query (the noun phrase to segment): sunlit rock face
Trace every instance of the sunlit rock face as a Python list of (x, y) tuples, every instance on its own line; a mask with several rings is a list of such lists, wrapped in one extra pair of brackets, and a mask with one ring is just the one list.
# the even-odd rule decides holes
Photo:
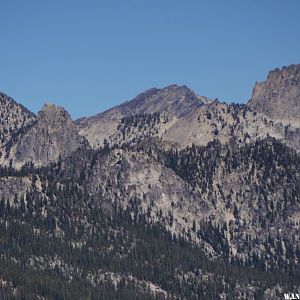
[(68, 112), (64, 108), (50, 104), (45, 104), (40, 112), (37, 114), (36, 121), (25, 129), (24, 131), (19, 133), (13, 141), (8, 155), (12, 161), (13, 165), (17, 167), (22, 166), (25, 162), (30, 162), (37, 166), (46, 165), (59, 159), (59, 157), (64, 158), (82, 146), (88, 146), (88, 144), (83, 137), (79, 135), (77, 127), (73, 122)]
[(294, 127), (300, 127), (300, 64), (296, 65), (291, 65), (280, 69), (278, 68), (270, 72), (266, 81), (256, 83), (253, 92), (252, 96), (248, 103), (251, 108), (259, 112), (263, 113), (267, 116), (275, 120), (280, 121), (285, 124), (289, 124)]

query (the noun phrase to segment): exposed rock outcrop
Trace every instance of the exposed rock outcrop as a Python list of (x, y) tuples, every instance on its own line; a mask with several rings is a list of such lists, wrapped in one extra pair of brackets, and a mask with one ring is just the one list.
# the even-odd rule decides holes
[(36, 116), (22, 105), (16, 102), (5, 94), (0, 92), (0, 162), (3, 162), (5, 159), (5, 146), (17, 133), (20, 129), (25, 127), (35, 122)]
[(267, 116), (273, 119), (295, 127), (300, 127), (300, 64), (296, 65), (291, 65), (287, 67), (283, 67), (282, 69), (277, 68), (269, 73), (266, 81), (256, 83), (251, 98), (248, 103), (251, 108), (266, 115)]
[(39, 166), (46, 165), (58, 159), (59, 157), (64, 158), (74, 151), (83, 146), (88, 148), (88, 144), (84, 137), (79, 135), (77, 127), (73, 122), (70, 115), (64, 108), (50, 104), (45, 104), (41, 111), (39, 112), (35, 123), (28, 127), (26, 131), (19, 134), (14, 141), (9, 151), (9, 159), (13, 161), (14, 166), (18, 167), (27, 162), (32, 162), (34, 165)]

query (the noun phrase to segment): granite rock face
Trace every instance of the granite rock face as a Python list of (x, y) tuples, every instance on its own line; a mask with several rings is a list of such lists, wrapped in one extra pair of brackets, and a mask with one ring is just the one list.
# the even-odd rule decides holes
[(82, 146), (88, 147), (88, 143), (86, 142), (85, 138), (79, 135), (76, 125), (73, 122), (70, 115), (64, 108), (50, 104), (45, 104), (41, 111), (37, 114), (36, 122), (30, 126), (16, 137), (9, 152), (9, 156), (13, 163), (16, 167), (20, 166), (27, 162), (31, 162), (37, 166), (43, 166), (55, 161), (60, 157), (63, 158), (67, 156)]
[(283, 67), (282, 69), (277, 68), (269, 73), (266, 81), (256, 83), (253, 92), (252, 96), (248, 103), (249, 107), (275, 120), (280, 121), (285, 124), (289, 124), (295, 127), (300, 127), (300, 64), (296, 65), (291, 65), (287, 67)]
[(0, 93), (0, 161), (3, 161), (5, 158), (5, 146), (17, 133), (20, 129), (25, 127), (35, 122), (36, 116), (22, 105), (18, 104), (11, 98), (6, 95), (7, 94)]

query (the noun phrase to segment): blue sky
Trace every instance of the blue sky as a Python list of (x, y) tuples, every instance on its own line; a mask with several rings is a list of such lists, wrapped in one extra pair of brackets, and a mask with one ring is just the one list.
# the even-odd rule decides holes
[(46, 101), (65, 106), (74, 118), (97, 113), (132, 98), (144, 90), (153, 87), (163, 87), (174, 83), (187, 85), (200, 95), (229, 102), (244, 102), (250, 98), (254, 82), (263, 80), (270, 69), (300, 62), (300, 0), (205, 0), (148, 0), (66, 1), (0, 0), (0, 16), (0, 89), (36, 113)]

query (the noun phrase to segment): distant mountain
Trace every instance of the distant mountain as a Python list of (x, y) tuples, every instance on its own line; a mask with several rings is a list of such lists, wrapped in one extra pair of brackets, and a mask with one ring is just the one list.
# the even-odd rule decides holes
[[(89, 117), (79, 119), (74, 124), (69, 115), (63, 108), (57, 108), (53, 106), (47, 106), (36, 116), (21, 105), (17, 104), (14, 100), (1, 93), (2, 104), (1, 145), (1, 159), (3, 164), (21, 167), (25, 162), (32, 162), (36, 165), (45, 165), (57, 160), (59, 156), (66, 157), (78, 148), (89, 144), (94, 149), (101, 147), (105, 143), (121, 145), (154, 138), (163, 148), (168, 149), (174, 147), (182, 149), (193, 144), (198, 145), (205, 145), (216, 139), (225, 144), (231, 141), (236, 141), (240, 144), (249, 143), (270, 136), (278, 139), (298, 151), (300, 147), (300, 130), (297, 124), (297, 96), (299, 69), (297, 64), (270, 72), (267, 82), (256, 84), (252, 98), (247, 105), (242, 105), (221, 103), (217, 100), (210, 100), (202, 96), (197, 96), (189, 87), (173, 85), (160, 89), (153, 88), (142, 93), (133, 99), (102, 113)], [(269, 98), (272, 93), (273, 101), (280, 101), (282, 106), (279, 113), (280, 105), (271, 106)], [(294, 113), (294, 121), (287, 124), (283, 112), (291, 118)], [(273, 89), (279, 90), (277, 97)]]
[(198, 96), (187, 87), (174, 85), (159, 89), (150, 89), (131, 100), (102, 113), (73, 121), (64, 108), (47, 103), (36, 116), (4, 94), (0, 94), (1, 121), (0, 126), (1, 141), (0, 188), (0, 299), (256, 299), (283, 299), (283, 293), (300, 291), (300, 126), (298, 122), (298, 83), (299, 67), (294, 65), (270, 72), (266, 81), (255, 86), (252, 98), (247, 104), (228, 104)]
[[(154, 138), (166, 147), (184, 148), (193, 144), (206, 146), (208, 142), (218, 139), (224, 144), (234, 140), (241, 144), (252, 142), (270, 136), (277, 138), (296, 150), (300, 150), (300, 127), (295, 122), (288, 124), (281, 118), (274, 118), (260, 109), (256, 110), (254, 102), (261, 103), (265, 100), (251, 100), (248, 105), (229, 104), (221, 103), (217, 100), (212, 101), (202, 96), (198, 96), (191, 90), (185, 86), (174, 85), (161, 89), (151, 89), (139, 95), (132, 100), (124, 103), (107, 111), (91, 117), (81, 119), (76, 121), (80, 129), (80, 133), (88, 139), (93, 148), (103, 146), (104, 140), (112, 144), (137, 143), (135, 141), (150, 138)], [(298, 76), (298, 69), (293, 67), (286, 68), (291, 70), (289, 74), (294, 70), (294, 79)], [(268, 90), (267, 86), (264, 90)]]
[(76, 122), (79, 126), (81, 134), (86, 137), (93, 147), (98, 147), (104, 144), (103, 143), (104, 139), (108, 140), (116, 131), (119, 124), (122, 118), (138, 114), (149, 114), (158, 112), (162, 115), (167, 115), (171, 119), (178, 119), (186, 115), (206, 102), (207, 98), (198, 96), (186, 86), (171, 85), (162, 89), (153, 88), (142, 93), (132, 100), (115, 107), (107, 111), (94, 116), (80, 119)]
[(283, 67), (282, 69), (277, 68), (269, 73), (266, 81), (256, 83), (251, 98), (248, 103), (249, 107), (277, 121), (280, 121), (285, 124), (289, 124), (294, 127), (300, 127), (300, 64), (296, 65), (291, 65), (287, 67)]

